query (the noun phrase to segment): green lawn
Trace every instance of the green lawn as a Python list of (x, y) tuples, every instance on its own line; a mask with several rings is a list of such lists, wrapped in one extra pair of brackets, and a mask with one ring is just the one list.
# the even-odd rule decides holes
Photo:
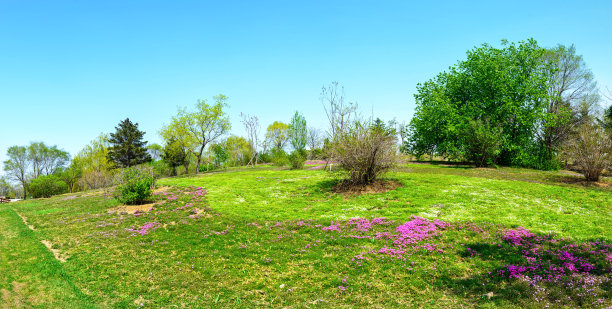
[[(156, 197), (157, 202), (152, 211), (134, 215), (110, 211), (119, 204), (103, 191), (79, 193), (0, 206), (0, 303), (13, 307), (167, 307), (461, 307), (517, 307), (570, 306), (603, 307), (612, 305), (610, 278), (612, 263), (612, 191), (606, 188), (586, 187), (566, 173), (504, 168), (493, 170), (411, 164), (385, 177), (401, 182), (404, 186), (390, 192), (355, 196), (343, 196), (330, 191), (336, 180), (326, 172), (314, 170), (236, 169), (197, 176), (162, 179), (158, 185), (171, 187)], [(508, 266), (533, 266), (523, 250), (538, 250), (533, 258), (547, 267), (569, 261), (556, 255), (567, 250), (578, 268), (592, 270), (533, 284), (524, 277), (508, 277)], [(415, 236), (399, 236), (397, 227), (407, 222), (431, 229)], [(510, 228), (521, 233), (520, 225), (538, 236), (524, 236), (519, 245), (507, 239)], [(50, 241), (66, 262), (57, 261), (40, 240)], [(18, 215), (22, 215), (35, 230), (30, 230)], [(356, 217), (370, 219), (359, 222), (349, 220)], [(568, 289), (569, 284), (586, 287)], [(534, 271), (522, 271), (533, 278)]]

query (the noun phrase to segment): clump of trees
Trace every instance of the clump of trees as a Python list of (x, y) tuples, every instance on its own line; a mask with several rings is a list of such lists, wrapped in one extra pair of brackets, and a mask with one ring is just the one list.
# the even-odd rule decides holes
[(7, 152), (8, 160), (3, 162), (4, 170), (7, 174), (9, 178), (17, 182), (21, 185), (22, 195), (24, 199), (28, 197), (28, 187), (31, 181), (41, 176), (47, 176), (55, 173), (67, 164), (70, 158), (68, 152), (60, 149), (56, 146), (48, 146), (42, 142), (33, 142), (28, 146), (13, 146), (9, 148)]
[(170, 142), (174, 143), (176, 147), (181, 147), (196, 159), (195, 173), (198, 173), (203, 160), (203, 155), (208, 145), (214, 143), (231, 129), (231, 125), (229, 119), (224, 110), (228, 105), (226, 96), (221, 94), (212, 98), (214, 103), (210, 104), (205, 100), (199, 100), (192, 111), (185, 109), (180, 109), (177, 115), (173, 117), (170, 124), (162, 129), (160, 133), (167, 145)]
[(558, 157), (561, 145), (571, 136), (572, 130), (584, 122), (598, 98), (592, 74), (580, 56), (576, 55), (574, 47), (559, 46), (549, 49), (541, 48), (534, 39), (514, 44), (503, 40), (501, 49), (485, 44), (467, 52), (467, 58), (434, 78), (417, 86), (416, 103), (416, 112), (408, 127), (409, 137), (404, 148), (417, 156), (425, 154), (436, 155), (455, 160), (469, 160), (480, 166), (495, 164), (543, 169), (558, 169), (561, 162)]

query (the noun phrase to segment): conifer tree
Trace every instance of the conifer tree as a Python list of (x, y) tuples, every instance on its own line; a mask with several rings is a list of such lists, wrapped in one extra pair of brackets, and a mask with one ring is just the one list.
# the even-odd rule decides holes
[(151, 161), (151, 158), (146, 149), (147, 142), (142, 140), (145, 132), (138, 130), (138, 124), (130, 121), (128, 117), (125, 120), (120, 122), (119, 126), (115, 127), (116, 131), (115, 133), (111, 133), (109, 141), (111, 145), (108, 152), (108, 159), (116, 165), (114, 166), (123, 168), (132, 166)]

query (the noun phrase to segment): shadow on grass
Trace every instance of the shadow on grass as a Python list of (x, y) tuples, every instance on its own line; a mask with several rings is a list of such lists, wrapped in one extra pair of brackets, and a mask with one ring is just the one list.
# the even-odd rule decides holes
[(610, 299), (612, 295), (609, 273), (610, 263), (605, 259), (611, 250), (612, 246), (596, 241), (577, 244), (544, 236), (535, 238), (519, 245), (480, 243), (480, 242), (465, 244), (466, 249), (458, 254), (465, 259), (475, 259), (499, 265), (488, 272), (476, 273), (466, 278), (453, 278), (445, 274), (434, 282), (436, 286), (446, 289), (459, 296), (470, 298), (481, 304), (492, 302), (498, 304), (510, 301), (513, 305), (525, 305), (534, 306), (534, 299), (543, 306), (547, 303), (559, 305), (582, 306), (591, 306), (602, 299)]
[(475, 167), (474, 165), (468, 162), (462, 162), (442, 161), (409, 161), (408, 163), (412, 164), (425, 165), (430, 165), (449, 168), (468, 169), (474, 169)]

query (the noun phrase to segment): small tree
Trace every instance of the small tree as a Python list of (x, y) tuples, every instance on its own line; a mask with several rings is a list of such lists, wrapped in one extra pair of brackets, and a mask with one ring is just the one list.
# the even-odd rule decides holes
[(384, 128), (359, 121), (354, 121), (350, 124), (345, 124), (345, 129), (336, 131), (336, 139), (331, 142), (329, 146), (334, 159), (339, 161), (340, 165), (348, 172), (348, 176), (347, 182), (352, 185), (365, 185), (370, 184), (382, 174), (392, 168), (397, 163), (396, 138), (395, 130), (390, 131)]
[(211, 152), (212, 152), (214, 164), (216, 168), (223, 167), (226, 163), (229, 158), (229, 155), (225, 147), (224, 143), (216, 143), (214, 144), (213, 144), (209, 147)]
[(116, 132), (110, 134), (109, 142), (111, 143), (108, 152), (108, 159), (118, 167), (129, 167), (151, 161), (151, 157), (147, 152), (146, 146), (147, 142), (142, 140), (145, 132), (138, 130), (138, 124), (130, 121), (128, 117), (125, 120), (120, 122), (118, 127), (115, 127)]
[(188, 164), (188, 155), (186, 150), (177, 142), (172, 139), (164, 146), (161, 156), (162, 158), (168, 165), (172, 170), (172, 176), (177, 176), (176, 168), (179, 166)]
[(603, 171), (611, 166), (612, 162), (612, 139), (606, 133), (604, 129), (592, 123), (587, 123), (579, 128), (572, 138), (568, 139), (564, 148), (564, 153), (570, 161), (578, 167), (588, 181), (598, 181)]
[(258, 159), (258, 150), (259, 142), (258, 144), (259, 130), (259, 121), (257, 117), (241, 113), (242, 122), (246, 130), (251, 152), (251, 156), (247, 165), (256, 166)]

